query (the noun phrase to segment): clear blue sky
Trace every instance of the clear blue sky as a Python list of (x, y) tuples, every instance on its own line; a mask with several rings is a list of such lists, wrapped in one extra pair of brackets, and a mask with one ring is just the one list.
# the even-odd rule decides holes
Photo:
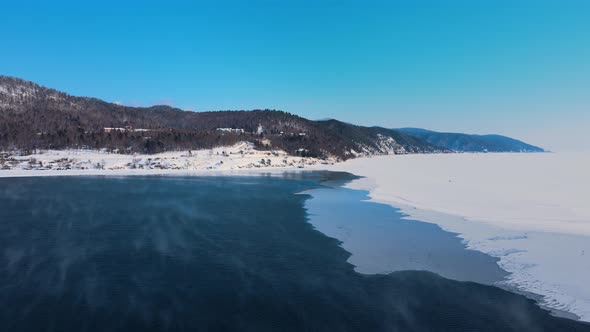
[(508, 134), (555, 150), (590, 148), (586, 138), (590, 128), (590, 1), (504, 1), (500, 0), (432, 1), (269, 1), (212, 1), (199, 2), (143, 1), (120, 3), (116, 1), (24, 1), (5, 1), (0, 12), (0, 74), (20, 77), (76, 95), (93, 96), (110, 101), (133, 105), (170, 104), (184, 109), (203, 110), (270, 108), (280, 109), (314, 119), (330, 117), (365, 125), (377, 124), (392, 127), (412, 126), (449, 131)]

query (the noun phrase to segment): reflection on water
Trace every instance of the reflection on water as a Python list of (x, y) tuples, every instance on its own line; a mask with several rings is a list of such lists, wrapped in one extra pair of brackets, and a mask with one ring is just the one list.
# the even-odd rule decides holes
[(113, 178), (88, 177), (0, 179), (0, 302), (0, 331), (159, 331), (240, 330), (263, 331), (290, 330), (368, 331), (375, 330), (478, 330), (521, 329), (542, 326), (565, 331), (579, 326), (575, 322), (553, 318), (524, 298), (492, 287), (451, 281), (426, 272), (400, 272), (389, 275), (366, 276), (355, 272), (352, 265), (346, 262), (350, 254), (340, 247), (338, 241), (315, 230), (306, 220), (304, 203), (308, 196), (294, 193), (319, 186), (318, 180), (327, 174), (310, 174), (286, 177), (145, 177)]

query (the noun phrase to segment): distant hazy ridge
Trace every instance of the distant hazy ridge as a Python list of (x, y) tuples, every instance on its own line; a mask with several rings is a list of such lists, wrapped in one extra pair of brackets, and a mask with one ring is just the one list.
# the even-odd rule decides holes
[(448, 149), (453, 151), (466, 152), (543, 152), (543, 149), (509, 137), (498, 135), (474, 135), (459, 133), (445, 133), (416, 128), (402, 128), (397, 130), (405, 134), (410, 135), (425, 141), (433, 145)]

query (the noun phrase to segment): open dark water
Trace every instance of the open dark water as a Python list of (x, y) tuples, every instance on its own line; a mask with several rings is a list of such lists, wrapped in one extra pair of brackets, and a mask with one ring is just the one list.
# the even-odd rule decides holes
[(309, 196), (294, 193), (321, 186), (319, 181), (328, 177), (345, 179), (349, 176), (332, 172), (282, 177), (85, 177), (0, 179), (0, 331), (340, 331), (590, 331), (589, 325), (551, 316), (524, 297), (490, 286), (450, 280), (429, 272), (409, 271), (380, 275), (358, 274), (347, 260), (351, 255), (340, 246), (340, 242), (317, 231), (308, 223), (304, 205)]

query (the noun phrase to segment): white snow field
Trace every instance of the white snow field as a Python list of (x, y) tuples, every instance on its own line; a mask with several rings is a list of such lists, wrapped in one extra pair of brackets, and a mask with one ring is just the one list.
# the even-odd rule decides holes
[(590, 153), (482, 154), (466, 154), (401, 155), (357, 159), (330, 166), (326, 169), (344, 171), (366, 177), (352, 182), (348, 187), (369, 191), (372, 200), (400, 208), (412, 219), (435, 223), (444, 229), (459, 234), (468, 247), (498, 257), (500, 266), (512, 274), (505, 283), (508, 287), (542, 295), (541, 305), (559, 311), (565, 311), (579, 316), (581, 320), (590, 321)]
[(0, 159), (0, 177), (60, 176), (65, 175), (137, 175), (160, 174), (190, 174), (195, 175), (224, 172), (262, 169), (266, 170), (281, 169), (298, 169), (309, 165), (328, 164), (334, 163), (335, 160), (320, 160), (315, 158), (291, 156), (280, 150), (274, 150), (262, 151), (254, 149), (254, 144), (247, 142), (242, 142), (232, 146), (201, 150), (164, 152), (150, 155), (142, 154), (120, 154), (94, 150), (40, 150), (33, 154), (20, 156), (16, 155), (8, 155)]

